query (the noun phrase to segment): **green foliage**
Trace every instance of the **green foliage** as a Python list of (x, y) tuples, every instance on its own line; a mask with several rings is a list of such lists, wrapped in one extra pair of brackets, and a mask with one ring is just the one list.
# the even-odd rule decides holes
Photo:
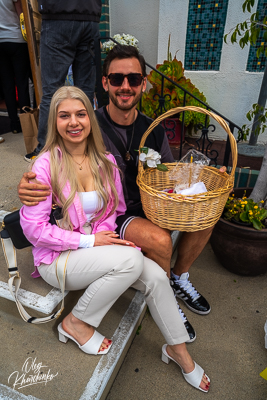
[[(242, 49), (249, 44), (255, 46), (258, 39), (262, 31), (263, 33), (260, 44), (259, 44), (257, 49), (256, 56), (259, 57), (263, 53), (267, 58), (267, 13), (265, 13), (263, 20), (259, 20), (258, 12), (252, 13), (248, 19), (241, 23), (240, 23), (227, 34), (223, 37), (226, 44), (227, 43), (227, 39), (230, 34), (231, 43), (238, 43)], [(267, 109), (255, 103), (253, 105), (251, 110), (247, 113), (246, 117), (250, 122), (256, 115), (258, 119), (258, 123), (254, 132), (255, 135), (260, 135), (258, 134), (263, 133), (267, 126), (266, 124), (267, 118)], [(243, 12), (247, 11), (250, 13), (252, 12), (252, 8), (255, 4), (255, 0), (245, 0), (242, 6)], [(244, 124), (242, 127), (243, 135), (243, 139), (246, 140), (250, 132), (252, 124)], [(242, 133), (239, 131), (239, 140), (242, 136)]]
[[(247, 118), (251, 123), (256, 115), (258, 119), (256, 120), (260, 123), (258, 123), (254, 132), (257, 136), (258, 135), (264, 132), (267, 127), (267, 108), (264, 108), (256, 103), (254, 104), (253, 104), (252, 108), (246, 115)], [(242, 126), (242, 132), (238, 132), (238, 137), (239, 139), (242, 137), (242, 133), (243, 131), (243, 140), (247, 140), (248, 135), (249, 135), (252, 124), (253, 123), (249, 124), (245, 124)]]
[(253, 228), (260, 230), (266, 226), (261, 222), (267, 218), (267, 210), (263, 206), (264, 201), (263, 200), (258, 203), (255, 202), (251, 199), (247, 199), (244, 192), (243, 198), (235, 198), (233, 194), (227, 200), (224, 211), (223, 218), (229, 221), (245, 222), (246, 223), (252, 224)]
[[(258, 12), (251, 14), (249, 18), (243, 22), (238, 24), (228, 33), (224, 37), (225, 44), (227, 43), (227, 39), (230, 34), (231, 43), (238, 43), (242, 49), (248, 44), (255, 45), (258, 38), (263, 29), (263, 37), (259, 46), (257, 50), (257, 57), (259, 57), (261, 53), (264, 53), (267, 58), (267, 16), (266, 14), (261, 22), (259, 19)], [(256, 0), (245, 0), (242, 6), (244, 12), (248, 11), (250, 14)]]
[(164, 172), (168, 171), (168, 169), (166, 165), (162, 164), (157, 164), (157, 169)]
[[(184, 76), (184, 69), (181, 61), (177, 61), (176, 57), (171, 61), (166, 60), (161, 64), (156, 65), (156, 69), (171, 79), (189, 92), (205, 103), (206, 103), (206, 98), (203, 93), (199, 91), (191, 81)], [(142, 101), (142, 111), (148, 116), (154, 119), (156, 118), (155, 112), (159, 106), (159, 96), (161, 92), (162, 78), (160, 74), (152, 70), (147, 78), (152, 87), (149, 91), (143, 94)], [(164, 105), (166, 110), (167, 111), (173, 108), (183, 106), (184, 96), (183, 90), (176, 86), (171, 82), (166, 79), (164, 81), (164, 95), (166, 100)], [(185, 113), (184, 120), (185, 126), (193, 126), (197, 131), (197, 125), (200, 124), (205, 125), (206, 115), (195, 112), (186, 111)], [(192, 97), (188, 95), (186, 97), (186, 106), (194, 106), (203, 107), (202, 104)], [(179, 117), (182, 121), (182, 115), (180, 112)], [(169, 50), (168, 52), (168, 58), (170, 55)]]

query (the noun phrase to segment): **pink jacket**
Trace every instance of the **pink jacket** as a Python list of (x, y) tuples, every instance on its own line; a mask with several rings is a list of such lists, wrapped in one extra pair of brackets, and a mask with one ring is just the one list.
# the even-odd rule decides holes
[[(64, 230), (55, 225), (49, 223), (52, 201), (52, 194), (48, 197), (46, 201), (41, 202), (36, 206), (29, 207), (24, 205), (20, 211), (20, 222), (25, 235), (34, 247), (32, 249), (35, 267), (42, 263), (51, 264), (54, 260), (61, 252), (69, 249), (74, 250), (78, 248), (81, 233), (85, 234), (83, 227), (86, 221), (86, 216), (81, 205), (78, 194), (76, 193), (73, 204), (68, 209), (70, 219), (73, 225), (73, 231)], [(92, 233), (108, 230), (115, 230), (116, 226), (116, 218), (120, 215), (124, 214), (126, 209), (120, 175), (118, 170), (114, 167), (114, 174), (115, 184), (119, 199), (119, 203), (115, 213), (109, 216), (108, 215), (112, 208), (113, 201), (112, 197), (108, 203), (106, 212), (99, 220), (92, 224)], [(50, 164), (50, 153), (46, 152), (41, 157), (37, 159), (32, 170), (36, 173), (36, 179), (41, 182), (51, 187)], [(68, 181), (63, 190), (64, 195), (68, 198), (70, 191), (70, 186)], [(111, 153), (105, 156), (115, 164), (117, 162)], [(37, 270), (32, 275), (35, 277), (40, 276)]]

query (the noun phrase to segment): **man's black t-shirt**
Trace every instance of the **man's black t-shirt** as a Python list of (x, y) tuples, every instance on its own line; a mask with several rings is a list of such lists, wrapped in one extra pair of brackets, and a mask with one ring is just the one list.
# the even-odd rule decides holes
[[(123, 174), (123, 178), (122, 180), (125, 200), (128, 214), (137, 215), (142, 208), (140, 195), (136, 180), (138, 172), (138, 151), (142, 136), (153, 121), (153, 120), (138, 111), (138, 115), (134, 123), (127, 126), (119, 125), (114, 122), (112, 122), (105, 107), (101, 107), (96, 113), (97, 118), (99, 113), (105, 121), (120, 139), (124, 145), (126, 154), (126, 149), (130, 151), (131, 159), (126, 162), (112, 141), (105, 132), (105, 128), (101, 122), (101, 116), (99, 119), (99, 123), (104, 141), (107, 151), (111, 152), (115, 158), (117, 163)], [(172, 162), (174, 161), (163, 126), (158, 125), (149, 135), (144, 145), (162, 154), (161, 155), (161, 162)], [(129, 148), (131, 141), (133, 129), (134, 124), (134, 132), (131, 147)]]

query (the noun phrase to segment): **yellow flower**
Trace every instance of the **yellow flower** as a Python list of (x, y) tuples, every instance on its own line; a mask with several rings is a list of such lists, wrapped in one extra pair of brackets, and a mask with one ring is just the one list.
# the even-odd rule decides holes
[(258, 209), (258, 208), (257, 204), (255, 207), (254, 205), (254, 209)]
[(253, 213), (252, 209), (251, 211), (250, 209), (249, 214), (252, 215)]
[(261, 200), (260, 203), (264, 203), (264, 200)]

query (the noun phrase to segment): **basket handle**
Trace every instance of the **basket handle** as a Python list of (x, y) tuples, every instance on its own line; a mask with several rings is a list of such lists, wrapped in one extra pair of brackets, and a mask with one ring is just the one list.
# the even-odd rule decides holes
[[(204, 109), (200, 107), (190, 106), (183, 107), (179, 107), (173, 108), (160, 116), (153, 121), (142, 137), (139, 148), (139, 153), (140, 155), (140, 150), (143, 146), (148, 136), (159, 123), (166, 118), (175, 114), (185, 111), (191, 111), (203, 113), (208, 115), (217, 121), (227, 133), (229, 137), (232, 155), (232, 170), (229, 176), (234, 180), (234, 176), (237, 163), (237, 146), (236, 141), (228, 125), (225, 120), (216, 114), (208, 110)], [(142, 165), (139, 160), (139, 164), (138, 169)]]

